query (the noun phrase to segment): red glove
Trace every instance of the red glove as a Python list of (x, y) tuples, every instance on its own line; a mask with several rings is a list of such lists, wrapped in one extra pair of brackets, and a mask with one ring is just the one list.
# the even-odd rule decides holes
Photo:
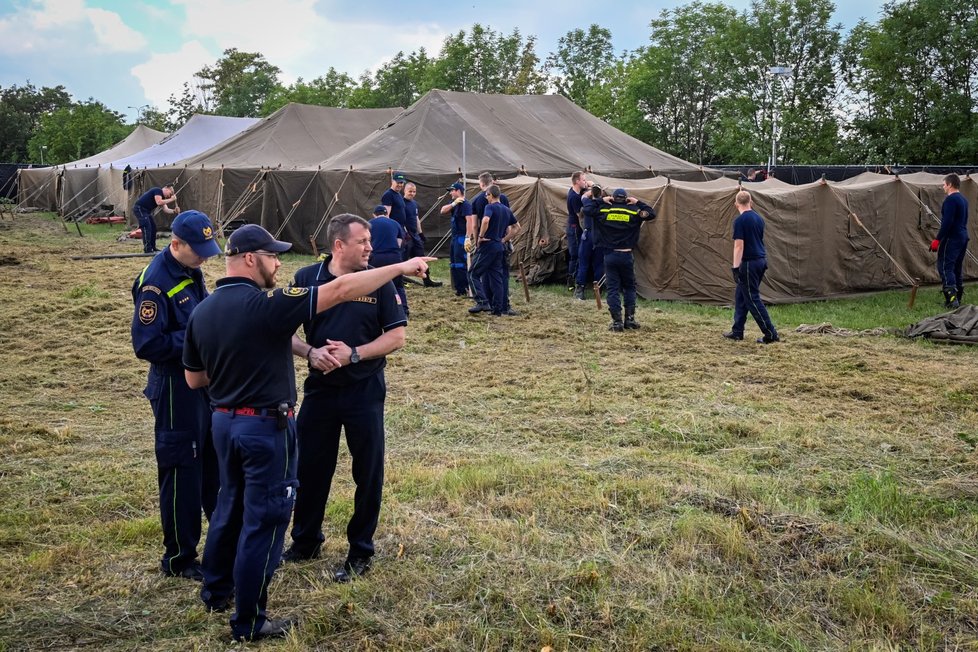
[(930, 251), (934, 252), (938, 251), (940, 241), (936, 239), (934, 240), (933, 240), (930, 246)]

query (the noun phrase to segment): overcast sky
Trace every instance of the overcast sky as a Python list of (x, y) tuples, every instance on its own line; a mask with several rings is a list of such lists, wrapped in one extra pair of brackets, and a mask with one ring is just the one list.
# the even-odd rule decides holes
[[(468, 0), (458, 4), (420, 0), (404, 2), (318, 0), (0, 0), (0, 86), (22, 85), (29, 81), (38, 87), (64, 85), (76, 100), (95, 98), (134, 121), (139, 106), (148, 104), (166, 110), (168, 96), (179, 93), (183, 83), (204, 65), (213, 64), (226, 48), (262, 53), (269, 62), (281, 68), (283, 83), (319, 77), (331, 66), (356, 78), (365, 70), (373, 70), (400, 51), (407, 53), (423, 47), (436, 55), (445, 37), (479, 22), (507, 35), (516, 27), (524, 36), (535, 35), (541, 60), (556, 48), (559, 38), (571, 30), (597, 23), (611, 30), (616, 52), (636, 49), (648, 42), (650, 20), (663, 10), (687, 3), (679, 0), (632, 0), (604, 3), (569, 0), (552, 1)], [(844, 1), (838, 4), (833, 20), (851, 28), (861, 16), (876, 22), (883, 0)], [(728, 0), (724, 3), (741, 11), (749, 5), (749, 0)]]

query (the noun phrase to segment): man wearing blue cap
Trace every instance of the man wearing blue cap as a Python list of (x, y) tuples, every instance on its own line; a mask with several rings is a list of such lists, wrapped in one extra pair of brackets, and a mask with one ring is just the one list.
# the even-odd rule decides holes
[(387, 207), (387, 217), (395, 221), (404, 229), (406, 225), (406, 209), (403, 194), (402, 194), (407, 180), (406, 175), (402, 172), (397, 171), (392, 174), (390, 188), (385, 191), (381, 199), (381, 204)]
[(469, 291), (467, 255), (475, 251), (475, 216), (470, 202), (464, 198), (465, 186), (460, 182), (455, 182), (448, 189), (451, 200), (450, 204), (443, 205), (440, 209), (441, 214), (451, 214), (451, 230), (452, 235), (450, 253), (450, 269), (452, 284), (457, 296), (465, 296)]
[[(610, 196), (604, 196), (600, 202), (592, 201), (583, 203), (585, 215), (591, 218), (597, 235), (596, 242), (605, 252), (603, 264), (607, 282), (607, 303), (612, 319), (610, 330), (620, 332), (626, 329), (639, 329), (640, 325), (635, 319), (637, 289), (632, 251), (638, 244), (641, 226), (646, 221), (655, 219), (656, 213), (652, 207), (629, 195), (625, 189), (619, 188)], [(622, 294), (624, 299), (625, 317), (622, 322)]]
[(171, 228), (172, 236), (169, 246), (156, 256), (133, 283), (132, 292), (135, 308), (131, 329), (133, 346), (137, 357), (150, 363), (145, 395), (149, 399), (155, 420), (154, 430), (164, 547), (161, 568), (165, 575), (201, 580), (201, 574), (197, 557), (197, 546), (201, 532), (201, 509), (209, 519), (215, 506), (218, 487), (218, 474), (210, 430), (210, 410), (206, 391), (188, 388), (181, 360), (187, 322), (193, 309), (208, 295), (200, 268), (205, 260), (220, 253), (209, 217), (192, 209), (178, 215)]
[(183, 358), (187, 383), (191, 388), (208, 387), (213, 407), (212, 427), (222, 486), (208, 532), (202, 567), (204, 579), (200, 597), (210, 611), (225, 611), (234, 601), (235, 613), (229, 618), (233, 637), (242, 641), (285, 635), (295, 624), (289, 619), (273, 620), (266, 616), (268, 588), (282, 554), (283, 541), (296, 495), (296, 432), (293, 414), (296, 392), (291, 338), (299, 325), (339, 303), (364, 297), (401, 274), (422, 276), (430, 259), (419, 258), (386, 267), (347, 274), (325, 285), (276, 289), (280, 253), (292, 248), (290, 243), (278, 241), (262, 227), (250, 223), (231, 234), (225, 247), (227, 276), (218, 281), (214, 292), (196, 308), (187, 326)]
[(136, 200), (133, 206), (133, 213), (136, 218), (141, 230), (144, 249), (144, 253), (149, 253), (157, 251), (156, 244), (156, 236), (157, 230), (153, 214), (158, 207), (168, 214), (176, 214), (178, 210), (170, 207), (170, 204), (176, 205), (177, 199), (172, 185), (166, 185), (162, 187), (154, 187), (149, 189)]

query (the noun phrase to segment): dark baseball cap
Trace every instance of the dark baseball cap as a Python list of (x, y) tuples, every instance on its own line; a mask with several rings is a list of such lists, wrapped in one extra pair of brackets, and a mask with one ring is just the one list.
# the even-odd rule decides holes
[(200, 211), (189, 210), (180, 213), (174, 220), (171, 226), (171, 231), (174, 236), (189, 244), (192, 250), (199, 256), (207, 258), (220, 254), (221, 250), (214, 238), (213, 226), (208, 216)]
[(620, 198), (627, 198), (628, 196), (627, 191), (622, 188), (616, 188), (613, 193), (613, 198), (617, 199)]
[(373, 210), (373, 216), (387, 216), (387, 207), (384, 205), (377, 205)]
[(465, 186), (460, 182), (455, 182), (450, 187), (449, 185), (448, 190), (457, 190), (464, 193), (465, 189)]
[(406, 175), (403, 172), (397, 171), (392, 174), (392, 179), (394, 182), (403, 183), (407, 181)]
[(276, 240), (267, 230), (257, 224), (247, 224), (234, 231), (229, 237), (226, 244), (225, 254), (229, 256), (258, 251), (264, 251), (276, 253), (283, 253), (292, 247), (291, 243)]

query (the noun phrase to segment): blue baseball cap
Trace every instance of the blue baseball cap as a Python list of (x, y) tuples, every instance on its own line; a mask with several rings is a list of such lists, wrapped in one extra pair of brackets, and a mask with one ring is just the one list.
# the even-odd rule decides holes
[(395, 182), (402, 183), (408, 181), (406, 176), (403, 172), (397, 171), (392, 174), (392, 180)]
[(622, 188), (616, 188), (613, 193), (613, 198), (627, 198), (628, 195), (626, 190)]
[(449, 185), (448, 190), (456, 190), (464, 193), (465, 189), (465, 186), (460, 182), (455, 182), (450, 187)]
[(387, 216), (387, 207), (384, 205), (377, 205), (373, 210), (373, 216)]
[(213, 226), (208, 216), (200, 211), (189, 210), (180, 213), (174, 220), (171, 226), (171, 231), (174, 236), (189, 244), (192, 250), (199, 256), (207, 258), (220, 254), (221, 250), (214, 238)]
[(276, 240), (267, 230), (257, 224), (247, 224), (234, 231), (228, 238), (225, 249), (225, 255), (229, 256), (258, 251), (264, 251), (276, 253), (283, 253), (292, 247), (291, 243)]

